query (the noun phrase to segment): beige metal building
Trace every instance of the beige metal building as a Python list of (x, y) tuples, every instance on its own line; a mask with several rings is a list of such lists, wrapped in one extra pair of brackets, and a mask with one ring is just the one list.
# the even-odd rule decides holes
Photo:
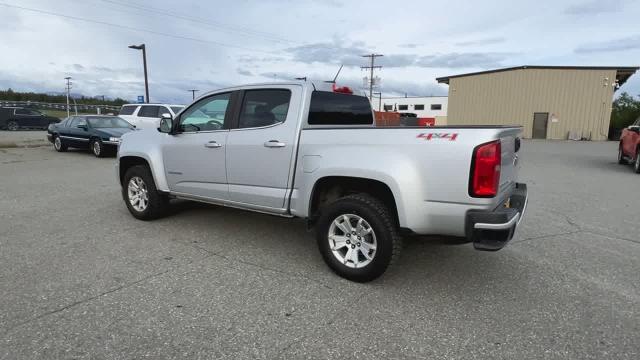
[(570, 66), (521, 66), (516, 67), (442, 77), (435, 80), (449, 85), (449, 103), (447, 121), (448, 125), (511, 124), (524, 126), (523, 136), (527, 138), (566, 139), (570, 136), (595, 140), (607, 140), (614, 91), (639, 69), (636, 67), (592, 67)]

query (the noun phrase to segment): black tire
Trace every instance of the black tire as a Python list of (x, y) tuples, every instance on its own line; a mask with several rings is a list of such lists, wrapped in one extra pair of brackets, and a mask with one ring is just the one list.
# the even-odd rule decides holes
[[(354, 194), (339, 199), (322, 209), (316, 227), (316, 236), (319, 249), (325, 262), (336, 274), (347, 279), (358, 282), (366, 282), (374, 280), (383, 274), (391, 264), (395, 262), (399, 256), (402, 244), (394, 218), (388, 208), (379, 200), (367, 194)], [(348, 214), (352, 214), (365, 220), (373, 231), (377, 243), (375, 253), (372, 260), (361, 268), (353, 268), (338, 260), (337, 256), (331, 248), (329, 237), (332, 223), (341, 216)], [(353, 243), (345, 248), (348, 252), (350, 247), (354, 250)], [(358, 258), (364, 256), (356, 253)]]
[(53, 141), (53, 145), (54, 149), (58, 152), (65, 152), (68, 150), (68, 146), (63, 143), (62, 139), (58, 136), (54, 136)]
[(636, 157), (634, 163), (634, 172), (640, 174), (640, 148), (639, 146), (637, 150), (636, 148)]
[[(169, 199), (166, 195), (158, 191), (154, 182), (153, 177), (149, 169), (146, 165), (137, 165), (128, 169), (125, 174), (122, 187), (122, 195), (126, 205), (130, 212), (135, 218), (146, 221), (155, 219), (161, 217), (165, 212), (168, 206)], [(148, 200), (147, 206), (142, 210), (138, 209), (134, 206), (135, 202), (129, 199), (129, 185), (134, 178), (138, 178), (141, 179), (146, 187), (147, 200)]]
[(619, 145), (618, 160), (618, 164), (627, 164), (627, 162), (624, 157), (624, 153), (623, 151), (622, 144)]
[(12, 121), (8, 121), (6, 125), (7, 130), (11, 131), (15, 131), (19, 130), (20, 126), (19, 125), (16, 121), (10, 120)]
[(91, 151), (95, 157), (104, 157), (105, 155), (105, 150), (104, 146), (100, 140), (98, 139), (93, 139), (90, 143), (90, 149)]

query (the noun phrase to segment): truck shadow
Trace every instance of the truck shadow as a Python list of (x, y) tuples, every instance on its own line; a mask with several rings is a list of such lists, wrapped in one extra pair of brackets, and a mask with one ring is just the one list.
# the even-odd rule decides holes
[[(520, 265), (506, 249), (496, 253), (478, 252), (470, 244), (439, 237), (405, 237), (404, 248), (398, 260), (382, 278), (367, 284), (358, 284), (347, 281), (332, 273), (324, 263), (318, 251), (315, 232), (307, 229), (306, 222), (300, 219), (290, 219), (218, 206), (186, 201), (173, 201), (166, 221), (170, 221), (173, 227), (186, 227), (195, 233), (212, 235), (198, 241), (198, 246), (215, 253), (224, 255), (243, 254), (241, 262), (267, 273), (285, 273), (295, 277), (311, 279), (328, 287), (358, 286), (373, 287), (391, 284), (394, 289), (422, 288), (426, 284), (432, 290), (440, 281), (442, 286), (450, 287), (449, 281), (456, 281), (457, 285), (490, 283), (510, 277)], [(191, 240), (182, 238), (185, 243)]]

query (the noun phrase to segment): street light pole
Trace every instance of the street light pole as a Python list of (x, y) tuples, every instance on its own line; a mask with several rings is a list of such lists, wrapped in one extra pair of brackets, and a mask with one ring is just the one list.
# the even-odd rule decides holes
[(146, 48), (145, 44), (140, 44), (142, 45), (132, 45), (128, 46), (129, 48), (138, 50), (142, 50), (143, 58), (144, 75), (145, 83), (145, 102), (149, 104), (149, 93), (148, 80), (147, 69), (146, 52)]

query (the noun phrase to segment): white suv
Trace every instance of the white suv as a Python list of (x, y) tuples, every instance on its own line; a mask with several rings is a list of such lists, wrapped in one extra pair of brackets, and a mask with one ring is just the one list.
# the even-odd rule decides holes
[(148, 129), (146, 128), (157, 129), (159, 126), (159, 121), (163, 113), (169, 113), (173, 117), (183, 109), (184, 105), (158, 104), (124, 104), (122, 107), (118, 116), (140, 129)]

